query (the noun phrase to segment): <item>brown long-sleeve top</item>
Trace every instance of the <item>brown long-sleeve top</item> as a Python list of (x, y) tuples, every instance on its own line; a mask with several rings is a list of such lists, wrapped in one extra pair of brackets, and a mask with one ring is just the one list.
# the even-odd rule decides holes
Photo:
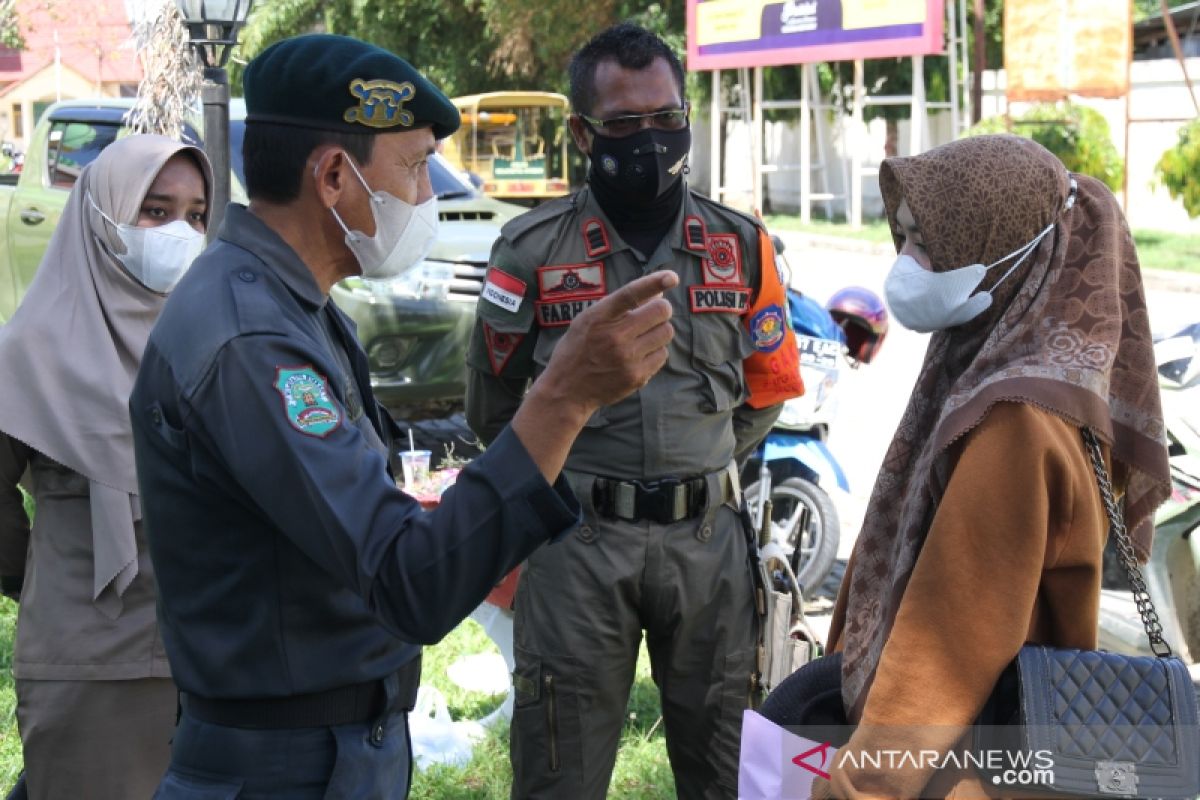
[[(1102, 558), (1108, 528), (1091, 464), (1078, 428), (1057, 416), (1025, 404), (1001, 403), (993, 408), (982, 423), (952, 448), (950, 471), (945, 490), (907, 586), (865, 704), (861, 722), (844, 751), (951, 750), (982, 709), (999, 676), (1025, 642), (1089, 649), (1096, 648)], [(815, 785), (813, 797), (862, 798), (985, 797), (984, 786), (973, 771), (903, 769), (874, 771), (863, 759), (848, 763), (839, 756), (828, 785)], [(839, 649), (853, 564), (851, 560), (834, 612), (829, 648)]]
[[(153, 572), (140, 521), (135, 523), (139, 571), (122, 596), (121, 612), (114, 620), (101, 613), (92, 601), (94, 567), (89, 482), (86, 478), (6, 435), (0, 432), (0, 577), (23, 577), (13, 667), (15, 678), (31, 680), (117, 680), (171, 676), (157, 623)], [(32, 533), (16, 486), (28, 467), (36, 508)]]

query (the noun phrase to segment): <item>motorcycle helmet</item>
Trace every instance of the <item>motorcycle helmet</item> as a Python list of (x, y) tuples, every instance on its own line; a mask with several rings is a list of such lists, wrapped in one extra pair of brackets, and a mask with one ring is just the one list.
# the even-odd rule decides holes
[(862, 287), (847, 287), (835, 293), (826, 304), (826, 309), (844, 333), (850, 358), (862, 363), (870, 363), (877, 354), (887, 334), (889, 323), (888, 313), (880, 297), (872, 291)]

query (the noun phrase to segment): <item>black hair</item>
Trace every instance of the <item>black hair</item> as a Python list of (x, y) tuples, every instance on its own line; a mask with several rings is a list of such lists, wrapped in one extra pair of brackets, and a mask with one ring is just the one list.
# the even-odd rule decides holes
[(575, 113), (592, 114), (595, 98), (595, 75), (598, 64), (602, 61), (612, 59), (625, 69), (641, 70), (649, 67), (656, 58), (664, 58), (672, 69), (682, 99), (685, 92), (685, 79), (683, 67), (677, 55), (660, 37), (646, 29), (632, 23), (625, 22), (616, 24), (596, 35), (573, 56), (569, 66), (570, 90), (570, 100)]
[(312, 128), (261, 122), (246, 122), (243, 144), (243, 168), (248, 198), (275, 203), (288, 203), (298, 198), (302, 183), (303, 171), (309, 157), (317, 147), (328, 144), (342, 148), (361, 166), (368, 164), (372, 156), (376, 134), (369, 133), (344, 133)]

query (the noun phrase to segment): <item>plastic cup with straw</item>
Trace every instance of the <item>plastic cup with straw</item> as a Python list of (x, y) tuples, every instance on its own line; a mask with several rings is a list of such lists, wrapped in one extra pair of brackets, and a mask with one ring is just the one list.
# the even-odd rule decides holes
[(416, 450), (412, 427), (408, 432), (410, 446), (408, 451), (400, 453), (405, 488), (411, 492), (428, 481), (431, 455), (431, 450)]

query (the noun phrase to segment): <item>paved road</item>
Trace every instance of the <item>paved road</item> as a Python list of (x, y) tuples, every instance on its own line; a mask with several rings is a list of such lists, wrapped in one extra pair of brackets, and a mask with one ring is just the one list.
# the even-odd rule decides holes
[[(839, 413), (830, 433), (829, 446), (845, 470), (852, 490), (848, 495), (836, 490), (832, 493), (843, 523), (838, 558), (848, 557), (861, 524), (865, 506), (891, 436), (903, 412), (924, 355), (928, 336), (908, 331), (894, 322), (879, 356), (872, 363), (839, 377)], [(832, 246), (804, 234), (782, 232), (793, 285), (823, 304), (838, 288), (860, 284), (882, 295), (883, 280), (896, 256), (880, 246), (857, 252)], [(1200, 276), (1178, 279), (1168, 275), (1147, 275), (1147, 296), (1152, 326), (1156, 333), (1172, 333), (1200, 317)]]

